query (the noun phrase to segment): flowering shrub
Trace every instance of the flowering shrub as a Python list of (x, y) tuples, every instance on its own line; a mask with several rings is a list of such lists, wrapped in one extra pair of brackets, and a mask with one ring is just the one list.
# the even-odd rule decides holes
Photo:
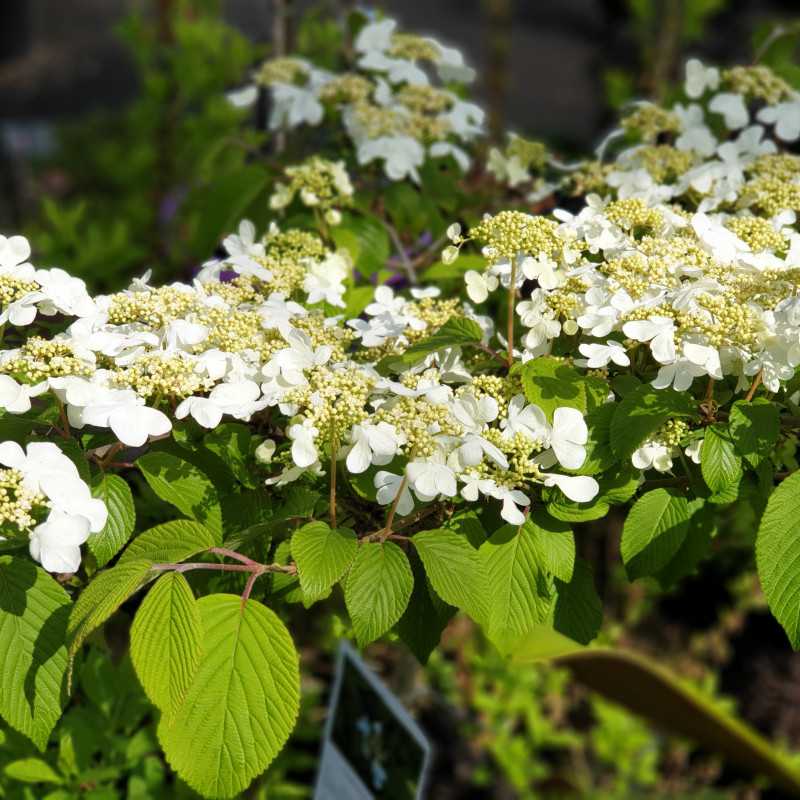
[[(132, 665), (160, 717), (158, 738), (170, 764), (187, 783), (208, 797), (234, 797), (268, 766), (290, 734), (298, 711), (299, 660), (283, 617), (287, 604), (316, 605), (340, 586), (355, 638), (362, 646), (393, 631), (424, 661), (456, 609), (468, 614), (502, 650), (545, 625), (584, 645), (596, 637), (603, 617), (589, 564), (577, 558), (573, 525), (602, 518), (616, 506), (625, 516), (620, 549), (628, 576), (670, 585), (693, 570), (712, 548), (721, 506), (741, 501), (765, 509), (755, 548), (766, 599), (796, 647), (800, 642), (797, 446), (800, 348), (800, 233), (800, 158), (786, 150), (800, 135), (799, 95), (764, 67), (718, 69), (688, 63), (685, 102), (668, 109), (638, 104), (601, 148), (601, 159), (567, 167), (519, 136), (489, 158), (498, 183), (530, 184), (533, 194), (586, 196), (581, 209), (538, 215), (508, 209), (479, 219), (466, 203), (447, 227), (442, 261), (426, 273), (455, 292), (417, 283), (414, 263), (400, 247), (408, 291), (375, 260), (375, 232), (349, 152), (336, 162), (319, 155), (285, 167), (269, 204), (280, 217), (263, 233), (246, 220), (223, 243), (226, 254), (203, 265), (193, 282), (153, 286), (146, 276), (116, 294), (94, 296), (62, 270), (34, 269), (26, 239), (0, 237), (0, 276), (6, 349), (0, 353), (3, 579), (0, 639), (9, 660), (0, 675), (0, 714), (42, 747), (58, 717), (81, 646), (136, 592), (144, 593), (130, 631)], [(458, 54), (430, 40), (402, 35), (386, 20), (363, 27), (355, 42), (357, 72), (336, 76), (293, 58), (267, 63), (257, 77), (273, 91), (273, 128), (341, 119), (361, 165), (379, 158), (390, 181), (421, 181), (427, 157), (451, 156), (466, 168), (460, 145), (479, 133), (480, 110), (444, 89), (433, 88), (419, 62), (432, 63), (445, 81), (471, 77)]]

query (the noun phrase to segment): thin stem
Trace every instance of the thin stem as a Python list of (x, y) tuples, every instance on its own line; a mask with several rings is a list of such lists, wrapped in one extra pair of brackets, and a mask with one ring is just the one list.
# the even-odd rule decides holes
[(497, 352), (490, 347), (482, 343), (478, 342), (470, 342), (469, 344), (486, 353), (506, 366), (506, 359)]
[(222, 547), (213, 547), (207, 552), (231, 558), (245, 564), (251, 565), (255, 565), (258, 563), (244, 555), (230, 549)]
[(763, 369), (756, 374), (756, 375), (744, 399), (746, 402), (750, 402), (753, 398), (757, 389), (762, 382), (763, 378)]
[(397, 231), (388, 221), (381, 219), (382, 222), (397, 252), (402, 264), (408, 280), (411, 285), (416, 285), (418, 282), (414, 267), (406, 252), (399, 235)]
[(98, 460), (98, 464), (102, 470), (107, 469), (109, 465), (113, 462), (114, 456), (122, 450), (124, 446), (121, 442), (117, 442), (110, 446), (104, 455)]
[(336, 493), (337, 471), (337, 461), (338, 441), (334, 435), (331, 444), (330, 479), (330, 487), (329, 510), (331, 528), (337, 528), (336, 507)]
[(242, 572), (251, 573), (256, 572), (260, 574), (266, 572), (284, 572), (294, 574), (295, 570), (294, 565), (285, 565), (273, 564), (269, 565), (259, 564), (234, 564), (214, 562), (184, 562), (182, 563), (160, 563), (151, 565), (151, 569), (155, 571), (173, 571), (181, 573), (200, 569), (207, 570), (229, 572)]
[(397, 493), (389, 510), (384, 527), (379, 537), (382, 542), (392, 534), (392, 527), (398, 504), (407, 485), (408, 479), (406, 474), (404, 474)]
[(509, 369), (513, 365), (514, 355), (513, 351), (514, 347), (514, 320), (516, 293), (516, 268), (517, 270), (516, 258), (512, 258), (511, 265), (511, 270), (510, 283), (508, 297), (507, 343), (508, 349), (507, 361)]

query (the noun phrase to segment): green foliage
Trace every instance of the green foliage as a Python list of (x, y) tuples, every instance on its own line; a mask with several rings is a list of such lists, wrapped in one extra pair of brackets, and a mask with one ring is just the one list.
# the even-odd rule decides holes
[(388, 357), (378, 364), (379, 372), (382, 368), (395, 369), (400, 369), (412, 366), (431, 354), (446, 348), (480, 343), (484, 334), (479, 325), (471, 319), (453, 317), (446, 322), (431, 336), (406, 349), (402, 355)]
[(479, 551), (475, 549), (466, 537), (445, 528), (417, 533), (412, 540), (433, 589), (444, 602), (463, 610), (479, 623), (484, 623), (488, 617), (488, 584)]
[(301, 587), (308, 597), (314, 597), (326, 594), (339, 579), (356, 556), (358, 545), (356, 534), (352, 530), (343, 528), (331, 529), (326, 523), (319, 521), (309, 523), (294, 532), (291, 543), (291, 551), (297, 567)]
[(760, 582), (771, 611), (784, 628), (794, 649), (800, 649), (800, 576), (794, 567), (800, 557), (800, 472), (795, 472), (774, 490), (769, 499), (759, 527), (756, 542), (756, 560)]
[(521, 372), (523, 387), (528, 401), (539, 406), (551, 421), (553, 413), (557, 407), (563, 406), (577, 409), (585, 414), (598, 408), (604, 401), (608, 393), (608, 388), (605, 382), (597, 378), (583, 376), (574, 368), (555, 358), (544, 357), (533, 359), (523, 366)]
[(183, 702), (170, 713), (164, 714), (157, 730), (169, 763), (190, 786), (213, 798), (233, 798), (246, 788), (254, 777), (262, 772), (277, 755), (294, 727), (299, 707), (299, 676), (298, 659), (291, 637), (274, 612), (251, 599), (243, 606), (239, 596), (219, 594), (204, 597), (197, 601), (202, 623), (201, 644), (203, 655)]
[(181, 573), (171, 572), (162, 576), (148, 593), (138, 610), (131, 629), (131, 659), (140, 681), (151, 701), (165, 714), (171, 714), (180, 706), (190, 686), (201, 657), (201, 616), (191, 588)]
[(688, 501), (679, 491), (659, 488), (642, 495), (633, 505), (625, 521), (621, 542), (621, 555), (630, 579), (653, 575), (663, 569), (675, 555), (685, 540), (689, 527), (690, 514)]
[(47, 573), (29, 561), (11, 556), (0, 556), (0, 716), (10, 725), (28, 737), (42, 751), (53, 728), (60, 716), (64, 699), (64, 682), (67, 665), (66, 630), (70, 607), (69, 596)]
[(413, 586), (413, 578), (408, 559), (403, 551), (393, 542), (374, 542), (361, 545), (348, 573), (344, 587), (345, 601), (359, 645), (364, 646), (384, 634), (396, 624), (408, 605)]
[(103, 473), (96, 476), (92, 484), (93, 495), (103, 500), (108, 510), (108, 519), (103, 529), (90, 537), (87, 543), (96, 560), (98, 567), (103, 567), (122, 549), (134, 532), (136, 517), (132, 493), (127, 481), (116, 475)]
[(696, 412), (696, 405), (687, 393), (679, 393), (671, 389), (656, 390), (646, 383), (638, 387), (623, 397), (612, 416), (610, 430), (612, 448), (619, 458), (625, 460), (653, 433), (670, 418), (693, 417)]
[(211, 477), (192, 463), (168, 452), (150, 452), (140, 457), (136, 463), (150, 486), (158, 497), (173, 505), (185, 515), (202, 523), (215, 534), (221, 544), (222, 537), (222, 510), (217, 489)]

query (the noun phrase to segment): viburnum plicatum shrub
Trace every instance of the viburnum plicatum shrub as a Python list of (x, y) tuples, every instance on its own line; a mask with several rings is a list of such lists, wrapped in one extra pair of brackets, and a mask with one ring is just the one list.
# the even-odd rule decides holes
[[(497, 180), (562, 197), (586, 195), (580, 207), (536, 216), (513, 208), (480, 218), (467, 209), (449, 224), (442, 262), (428, 273), (459, 290), (444, 295), (436, 285), (389, 286), (384, 270), (367, 269), (374, 229), (355, 224), (366, 211), (349, 149), (338, 161), (316, 155), (286, 166), (269, 203), (281, 220), (262, 233), (246, 220), (223, 244), (227, 255), (203, 265), (193, 282), (151, 286), (146, 276), (116, 294), (93, 297), (62, 269), (34, 269), (24, 237), (0, 238), (0, 289), (5, 349), (0, 354), (2, 533), (0, 625), (0, 715), (43, 748), (70, 692), (73, 666), (87, 640), (134, 594), (129, 655), (159, 718), (159, 741), (169, 763), (186, 782), (207, 797), (233, 797), (264, 771), (291, 733), (299, 707), (299, 660), (285, 621), (289, 604), (301, 604), (313, 615), (343, 603), (359, 646), (394, 633), (424, 662), (454, 612), (466, 612), (503, 651), (544, 626), (586, 645), (597, 635), (603, 616), (590, 565), (576, 556), (576, 524), (623, 514), (621, 553), (630, 580), (647, 577), (668, 588), (711, 551), (723, 507), (738, 502), (764, 511), (754, 551), (765, 595), (796, 648), (800, 643), (800, 479), (796, 470), (800, 349), (800, 158), (788, 151), (800, 134), (800, 98), (763, 66), (718, 71), (693, 61), (687, 66), (686, 100), (668, 109), (640, 103), (604, 145), (600, 158), (565, 168), (535, 144), (517, 138), (489, 155)], [(355, 41), (360, 66), (388, 77), (328, 76), (291, 61), (261, 71), (278, 95), (278, 121), (323, 123), (326, 86), (347, 122), (362, 113), (381, 118), (380, 152), (390, 179), (423, 177), (427, 155), (396, 172), (411, 145), (391, 141), (420, 131), (394, 103), (381, 104), (376, 95), (409, 80), (421, 59), (463, 69), (459, 58), (381, 23)], [(134, 493), (145, 502), (150, 521), (171, 507), (174, 517), (149, 527), (136, 523)], [(376, 140), (347, 127), (358, 149)], [(284, 224), (291, 211), (306, 227)], [(414, 270), (406, 254), (400, 276)]]

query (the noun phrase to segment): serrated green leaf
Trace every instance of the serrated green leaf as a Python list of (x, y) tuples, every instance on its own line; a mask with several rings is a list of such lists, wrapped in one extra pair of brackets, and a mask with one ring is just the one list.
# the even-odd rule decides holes
[[(502, 649), (507, 643), (519, 638), (548, 617), (554, 598), (553, 571), (557, 571), (569, 580), (574, 564), (574, 541), (571, 530), (567, 526), (552, 520), (548, 521), (550, 530), (545, 530), (529, 518), (522, 526), (506, 525), (498, 530), (481, 546), (480, 553), (490, 588), (488, 628), (489, 635)], [(552, 530), (556, 526), (560, 526), (560, 530)]]
[(696, 412), (695, 403), (691, 396), (685, 393), (679, 393), (671, 389), (655, 390), (648, 383), (638, 387), (626, 395), (617, 406), (611, 422), (611, 443), (614, 451), (620, 459), (628, 459), (643, 442), (669, 419), (675, 417), (692, 417)]
[(401, 639), (417, 658), (421, 664), (426, 664), (430, 655), (438, 645), (443, 631), (457, 610), (440, 599), (430, 585), (420, 559), (414, 555), (411, 559), (414, 586), (409, 603), (402, 617), (394, 628)]
[(579, 558), (575, 562), (572, 578), (568, 582), (555, 579), (556, 597), (553, 618), (554, 628), (560, 633), (581, 644), (586, 645), (596, 637), (602, 624), (603, 614), (602, 603), (595, 589), (592, 569), (589, 563)]
[(126, 481), (117, 475), (103, 473), (96, 476), (92, 483), (92, 495), (104, 501), (108, 510), (107, 522), (103, 529), (97, 533), (91, 534), (87, 542), (87, 546), (96, 559), (98, 567), (103, 567), (123, 548), (135, 529), (135, 508), (132, 493)]
[(400, 370), (414, 365), (429, 355), (445, 348), (482, 342), (483, 332), (479, 325), (473, 320), (461, 317), (452, 317), (429, 337), (413, 345), (400, 354), (385, 357), (378, 365), (379, 370)]
[(48, 763), (38, 758), (31, 757), (16, 760), (9, 763), (4, 767), (4, 773), (6, 777), (25, 783), (33, 784), (38, 783), (63, 784), (63, 779)]
[(380, 637), (395, 625), (407, 607), (413, 586), (412, 572), (406, 554), (393, 542), (359, 544), (357, 555), (349, 570), (344, 586), (345, 601), (359, 645), (363, 646)]
[(390, 255), (390, 243), (388, 234), (382, 222), (373, 216), (364, 215), (346, 214), (342, 222), (331, 229), (331, 236), (338, 247), (348, 250), (352, 258), (355, 268), (364, 278), (368, 278), (383, 269)]
[(668, 589), (686, 576), (694, 572), (699, 562), (708, 554), (713, 538), (716, 534), (717, 519), (719, 512), (714, 506), (701, 499), (696, 499), (689, 503), (690, 520), (686, 537), (680, 547), (672, 558), (655, 576), (662, 589)]
[(585, 446), (586, 452), (586, 457), (580, 469), (569, 472), (580, 475), (593, 475), (606, 471), (618, 461), (611, 446), (611, 421), (616, 409), (616, 403), (604, 403), (589, 411), (585, 418), (588, 431), (588, 438)]
[(479, 551), (472, 546), (466, 537), (445, 528), (415, 533), (412, 541), (423, 564), (429, 581), (440, 598), (449, 604), (463, 610), (479, 623), (485, 624), (488, 617), (488, 583)]
[(779, 411), (774, 403), (762, 397), (757, 397), (748, 402), (743, 400), (737, 401), (732, 405), (728, 425), (728, 430), (736, 452), (748, 461), (752, 467), (756, 467), (764, 457), (769, 454), (777, 441), (780, 431)]
[(551, 422), (556, 408), (561, 407), (576, 408), (584, 414), (601, 406), (609, 393), (608, 383), (599, 378), (583, 375), (573, 367), (555, 358), (547, 356), (540, 356), (525, 363), (521, 370), (522, 384), (527, 400), (541, 408)]
[(705, 483), (714, 494), (725, 492), (731, 485), (738, 484), (742, 476), (742, 469), (741, 460), (734, 450), (733, 444), (727, 432), (722, 426), (713, 425), (706, 428), (700, 454), (701, 462), (701, 470)]
[(665, 566), (679, 550), (687, 534), (689, 522), (689, 507), (686, 497), (675, 490), (659, 488), (642, 495), (632, 507), (624, 524), (621, 542), (621, 554), (630, 580), (655, 574)]
[(775, 488), (769, 499), (759, 527), (756, 542), (756, 562), (760, 581), (771, 612), (784, 628), (793, 648), (800, 649), (800, 571), (796, 568), (800, 560), (800, 472), (795, 472)]
[(258, 481), (254, 470), (249, 462), (250, 446), (252, 434), (248, 426), (241, 423), (225, 422), (206, 434), (203, 439), (203, 444), (225, 464), (241, 484), (252, 489), (258, 487)]
[(136, 464), (157, 496), (174, 506), (185, 515), (206, 525), (217, 537), (217, 545), (222, 542), (222, 513), (219, 497), (214, 483), (210, 477), (197, 466), (171, 453), (165, 452), (149, 452), (137, 459)]
[(4, 555), (0, 559), (0, 714), (9, 725), (30, 738), (42, 752), (51, 732), (61, 713), (64, 700), (64, 679), (67, 667), (66, 630), (70, 606), (69, 597), (62, 587), (43, 570), (27, 559)]
[(142, 586), (151, 575), (152, 562), (144, 559), (132, 559), (124, 563), (120, 561), (116, 566), (98, 573), (84, 589), (73, 606), (69, 618), (67, 632), (70, 642), (69, 649), (70, 655), (74, 655), (89, 635), (113, 615), (118, 608)]
[(137, 612), (130, 630), (130, 652), (132, 662), (141, 683), (150, 700), (164, 713), (172, 713), (182, 702), (190, 686), (201, 657), (201, 638), (202, 622), (196, 600), (190, 586), (182, 574), (173, 571), (162, 576), (147, 594)]
[(243, 609), (240, 596), (217, 593), (197, 600), (202, 622), (202, 658), (184, 701), (173, 713), (163, 715), (158, 728), (158, 736), (169, 764), (196, 791), (210, 798), (233, 798), (245, 789), (255, 777), (264, 771), (284, 745), (295, 724), (299, 708), (299, 667), (297, 654), (288, 631), (273, 611), (250, 599)]
[(197, 521), (177, 519), (157, 525), (143, 532), (132, 541), (120, 557), (118, 565), (145, 559), (155, 563), (171, 563), (183, 561), (192, 556), (210, 549), (218, 544), (216, 537), (207, 527)]
[(356, 535), (352, 530), (344, 528), (331, 529), (325, 522), (316, 521), (307, 524), (294, 532), (291, 542), (291, 552), (296, 564), (301, 587), (308, 597), (316, 597), (324, 594), (338, 581), (356, 555), (358, 544)]

